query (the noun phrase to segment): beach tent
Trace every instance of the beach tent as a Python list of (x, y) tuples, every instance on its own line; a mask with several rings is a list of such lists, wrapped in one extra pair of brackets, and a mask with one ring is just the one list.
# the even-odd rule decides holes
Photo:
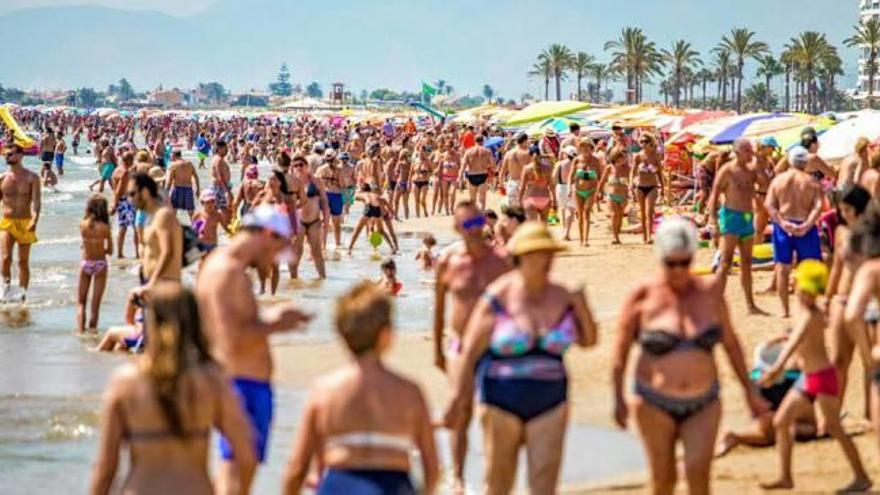
[(538, 122), (530, 126), (523, 131), (530, 137), (536, 137), (542, 135), (548, 128), (552, 128), (557, 134), (568, 134), (570, 125), (574, 123), (580, 125), (582, 135), (586, 135), (594, 131), (601, 131), (605, 128), (594, 126), (583, 120), (570, 115), (569, 117), (555, 117), (547, 119), (541, 122)]
[(561, 117), (576, 113), (590, 108), (590, 103), (567, 100), (565, 101), (545, 101), (532, 104), (510, 116), (503, 124), (505, 127), (521, 127), (528, 124), (545, 120), (552, 117)]
[(820, 146), (818, 152), (819, 156), (828, 161), (839, 161), (854, 151), (855, 143), (860, 137), (864, 137), (873, 142), (880, 139), (880, 110), (864, 110), (850, 115), (848, 119), (838, 123), (820, 136)]

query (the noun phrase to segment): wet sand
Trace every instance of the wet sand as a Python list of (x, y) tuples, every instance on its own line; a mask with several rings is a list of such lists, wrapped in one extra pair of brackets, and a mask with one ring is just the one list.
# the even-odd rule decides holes
[[(642, 245), (640, 236), (623, 235), (623, 246), (613, 246), (605, 212), (594, 216), (590, 248), (577, 247), (576, 242), (569, 243), (570, 250), (559, 257), (552, 270), (556, 279), (572, 286), (585, 285), (589, 303), (600, 324), (600, 338), (597, 346), (587, 351), (576, 349), (567, 354), (573, 424), (614, 429), (612, 415), (610, 357), (616, 317), (623, 299), (636, 283), (654, 271), (657, 266), (650, 247)], [(851, 473), (835, 441), (822, 440), (794, 446), (795, 490), (786, 493), (826, 493), (850, 483)], [(740, 447), (714, 464), (712, 486), (715, 493), (757, 493), (759, 482), (775, 479), (778, 467), (775, 448), (755, 449)], [(346, 357), (341, 345), (334, 343), (274, 345), (278, 381), (282, 386), (306, 387), (319, 375), (345, 362)], [(442, 373), (433, 367), (429, 328), (421, 335), (399, 335), (389, 357), (390, 365), (421, 383), (433, 410), (440, 410), (447, 400), (446, 381)], [(781, 318), (781, 307), (776, 295), (758, 295), (757, 302), (770, 316), (748, 316), (738, 274), (734, 274), (729, 281), (727, 295), (735, 327), (749, 361), (753, 349), (765, 338), (785, 328), (789, 323)], [(716, 352), (722, 386), (723, 428), (741, 426), (750, 421), (741, 390), (723, 352)], [(641, 470), (592, 482), (567, 481), (562, 489), (566, 493), (643, 493), (647, 487), (647, 472)], [(844, 408), (849, 413), (843, 425), (852, 433), (858, 432), (862, 411), (862, 392), (861, 366), (857, 359), (851, 369), (850, 382)], [(880, 461), (874, 434), (856, 435), (855, 442), (872, 477), (880, 483)], [(407, 220), (398, 231), (448, 233), (452, 223), (449, 216)], [(755, 272), (755, 288), (766, 287), (771, 272)], [(701, 249), (696, 266), (709, 266), (712, 250)], [(681, 481), (677, 488), (683, 493), (687, 488)], [(561, 229), (555, 228), (556, 235), (561, 239)], [(490, 205), (497, 205), (498, 197)]]

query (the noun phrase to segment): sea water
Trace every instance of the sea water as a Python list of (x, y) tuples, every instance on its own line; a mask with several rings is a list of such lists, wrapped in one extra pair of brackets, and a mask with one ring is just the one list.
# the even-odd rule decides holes
[[(43, 190), (43, 207), (37, 233), (40, 240), (31, 251), (31, 281), (28, 296), (31, 323), (22, 327), (0, 324), (0, 493), (83, 493), (87, 488), (96, 446), (101, 395), (111, 370), (130, 357), (123, 354), (89, 352), (96, 341), (75, 336), (75, 318), (80, 252), (79, 226), (89, 194), (88, 186), (99, 176), (92, 156), (81, 153), (79, 157), (69, 154), (57, 188)], [(293, 285), (283, 270), (277, 299), (292, 299), (316, 317), (304, 333), (274, 335), (273, 343), (293, 343), (304, 340), (330, 340), (333, 299), (357, 280), (379, 278), (379, 259), (363, 234), (351, 257), (343, 252), (337, 259), (327, 261), (327, 280), (317, 281), (313, 263), (305, 256), (300, 265), (300, 276), (306, 281)], [(569, 481), (593, 479), (642, 467), (637, 444), (630, 436), (591, 428), (571, 427), (563, 479)], [(421, 243), (420, 236), (398, 232), (402, 254), (395, 257), (403, 289), (396, 308), (396, 326), (402, 332), (422, 332), (430, 328), (434, 297), (429, 274), (420, 270), (413, 257)], [(261, 470), (255, 486), (257, 493), (277, 493), (305, 394), (302, 390), (279, 390), (268, 463)], [(125, 294), (137, 284), (137, 265), (132, 261), (112, 259), (101, 311), (100, 330), (123, 323)], [(469, 465), (472, 480), (480, 478), (479, 442), (474, 442), (474, 461)], [(346, 244), (351, 226), (360, 216), (360, 206), (353, 206), (342, 241)], [(25, 167), (38, 173), (41, 165), (37, 157), (25, 157)], [(130, 230), (125, 245), (125, 255), (134, 256)], [(199, 171), (202, 186), (210, 184), (206, 170)], [(270, 163), (260, 163), (260, 174), (265, 179)], [(595, 446), (593, 456), (583, 451), (582, 445)], [(184, 275), (185, 282), (193, 282), (192, 268)], [(237, 182), (239, 167), (233, 165), (233, 179)], [(390, 249), (382, 245), (379, 252), (387, 257)], [(437, 435), (445, 452), (445, 435)], [(441, 247), (453, 239), (440, 237)], [(185, 158), (193, 159), (195, 154), (185, 151)], [(110, 187), (105, 187), (105, 195), (111, 199)]]

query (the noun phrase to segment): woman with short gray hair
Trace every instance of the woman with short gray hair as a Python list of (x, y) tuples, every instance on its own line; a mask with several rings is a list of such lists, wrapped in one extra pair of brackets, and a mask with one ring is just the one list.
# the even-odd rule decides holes
[[(615, 399), (615, 419), (620, 428), (626, 428), (630, 410), (640, 432), (652, 475), (653, 494), (672, 494), (676, 483), (676, 443), (681, 439), (685, 454), (684, 462), (689, 494), (709, 493), (710, 470), (715, 440), (721, 417), (718, 374), (713, 352), (716, 343), (722, 345), (745, 392), (747, 403), (753, 414), (768, 408), (749, 380), (747, 366), (737, 337), (734, 332), (722, 291), (717, 284), (690, 274), (690, 267), (698, 245), (696, 228), (684, 219), (668, 219), (661, 224), (655, 235), (655, 251), (663, 267), (660, 276), (639, 285), (625, 301), (619, 322), (613, 360), (613, 391)], [(623, 394), (624, 375), (631, 346), (636, 342), (642, 347), (635, 368), (634, 395), (627, 405)]]

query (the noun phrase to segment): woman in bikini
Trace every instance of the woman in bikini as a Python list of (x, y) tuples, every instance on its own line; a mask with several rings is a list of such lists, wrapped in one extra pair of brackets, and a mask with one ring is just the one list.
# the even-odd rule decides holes
[[(285, 194), (289, 192), (287, 189), (287, 184), (284, 174), (278, 170), (273, 170), (270, 174), (263, 189), (257, 195), (254, 199), (251, 206), (253, 208), (262, 205), (285, 206)], [(270, 273), (259, 273), (260, 280), (261, 294), (265, 293), (266, 280), (270, 280), (270, 294), (275, 296), (280, 278), (280, 270), (278, 262), (273, 262)]]
[[(778, 147), (777, 141), (774, 138), (770, 137), (761, 140), (757, 147), (755, 155), (755, 168), (757, 173), (765, 175), (765, 184), (769, 185), (775, 175), (774, 169), (775, 165), (773, 157)], [(753, 204), (755, 215), (754, 221), (756, 237), (756, 243), (762, 243), (765, 239), (764, 232), (770, 220), (769, 214), (766, 209), (765, 203), (768, 185), (762, 187), (760, 182), (756, 180), (755, 185), (756, 189)]]
[(628, 181), (630, 176), (630, 172), (625, 153), (619, 149), (615, 149), (608, 156), (604, 172), (598, 188), (606, 192), (607, 203), (612, 213), (612, 231), (614, 239), (612, 245), (621, 245), (620, 236), (624, 216), (628, 200), (629, 188)]
[[(829, 297), (829, 325), (833, 342), (831, 358), (840, 379), (840, 396), (842, 400), (845, 396), (850, 367), (858, 339), (868, 335), (868, 331), (863, 322), (855, 329), (845, 324), (844, 315), (854, 276), (858, 268), (858, 264), (850, 249), (851, 227), (855, 225), (866, 210), (871, 200), (870, 192), (858, 185), (850, 184), (841, 191), (837, 209), (838, 224), (834, 232), (833, 241), (834, 247), (832, 264), (827, 293)], [(870, 419), (870, 380), (865, 380), (865, 417)], [(869, 377), (872, 360), (869, 356), (861, 356), (865, 370), (865, 376)], [(855, 335), (856, 330), (864, 335)]]
[(663, 173), (661, 164), (662, 158), (659, 154), (657, 144), (654, 136), (648, 133), (643, 133), (639, 138), (639, 144), (643, 150), (634, 156), (634, 166), (631, 172), (630, 182), (634, 189), (634, 197), (638, 200), (640, 211), (640, 216), (644, 243), (649, 244), (653, 242), (653, 222), (658, 196), (662, 197), (664, 193)]
[(416, 217), (420, 217), (420, 209), (424, 216), (428, 218), (427, 201), (427, 197), (429, 188), (429, 184), (434, 171), (433, 154), (433, 147), (423, 145), (419, 148), (417, 165), (414, 172), (413, 183), (414, 188)]
[(438, 172), (440, 188), (440, 204), (442, 209), (446, 215), (451, 215), (455, 204), (458, 186), (457, 182), (460, 170), (457, 154), (452, 148), (446, 147), (440, 155), (440, 167), (438, 167)]
[[(713, 352), (715, 345), (721, 344), (746, 395), (746, 402), (754, 416), (768, 407), (750, 381), (743, 353), (731, 323), (726, 303), (717, 286), (691, 274), (690, 267), (697, 248), (697, 232), (686, 220), (668, 219), (658, 229), (656, 251), (664, 268), (660, 276), (637, 287), (623, 304), (613, 354), (613, 395), (615, 399), (614, 419), (621, 428), (626, 428), (631, 413), (641, 435), (651, 473), (653, 494), (672, 494), (675, 487), (677, 469), (676, 442), (683, 442), (688, 493), (709, 493), (710, 471), (717, 432), (721, 417), (718, 374)], [(629, 354), (635, 342), (642, 347), (635, 368), (634, 395), (628, 403), (624, 398), (624, 378)]]
[(590, 222), (590, 217), (593, 204), (597, 196), (601, 166), (599, 161), (593, 154), (594, 147), (592, 141), (588, 138), (582, 138), (578, 144), (578, 155), (568, 177), (568, 182), (575, 196), (580, 244), (584, 246), (589, 246)]
[(82, 242), (82, 259), (80, 267), (77, 314), (77, 325), (80, 335), (85, 331), (87, 318), (86, 309), (89, 299), (89, 291), (92, 290), (91, 304), (89, 308), (88, 330), (96, 333), (101, 303), (107, 280), (107, 256), (112, 254), (112, 230), (109, 224), (109, 216), (107, 200), (100, 194), (93, 194), (87, 201), (84, 218), (80, 224), (80, 230)]
[(360, 201), (365, 204), (363, 216), (360, 219), (353, 232), (348, 250), (350, 255), (359, 236), (365, 228), (368, 236), (373, 232), (379, 232), (392, 249), (392, 254), (396, 254), (396, 245), (389, 236), (384, 227), (383, 216), (383, 199), (379, 193), (372, 190), (370, 184), (361, 184), (361, 191), (355, 195), (355, 201)]
[[(208, 467), (211, 431), (214, 427), (228, 439), (235, 454), (233, 461), (239, 470), (255, 465), (255, 455), (249, 425), (224, 373), (211, 357), (201, 327), (197, 304), (193, 294), (178, 284), (161, 283), (150, 291), (146, 314), (146, 353), (135, 362), (122, 365), (112, 376), (104, 396), (97, 457), (92, 473), (90, 494), (110, 494), (117, 472), (119, 457), (124, 448), (129, 452), (128, 471), (121, 488), (123, 493), (167, 493), (214, 494)], [(224, 487), (236, 493), (238, 487)]]
[(394, 192), (392, 204), (395, 216), (400, 217), (400, 207), (402, 202), (404, 216), (405, 220), (409, 218), (409, 203), (412, 174), (412, 160), (411, 155), (405, 144), (409, 140), (405, 140), (403, 145), (397, 153), (396, 170), (396, 187)]
[(313, 260), (320, 279), (326, 278), (325, 267), (322, 248), (323, 229), (329, 227), (330, 215), (326, 194), (322, 182), (311, 174), (307, 162), (304, 157), (298, 157), (293, 158), (293, 166), (301, 189), (295, 193), (300, 197), (299, 207), (299, 227), (294, 243), (294, 250), (293, 259), (289, 265), (290, 276), (292, 280), (298, 278), (298, 267), (304, 253), (304, 244), (307, 239)]
[(573, 197), (575, 195), (570, 186), (571, 182), (570, 178), (578, 152), (577, 147), (570, 145), (565, 145), (562, 151), (562, 159), (557, 162), (554, 169), (553, 174), (556, 189), (555, 193), (559, 203), (559, 208), (565, 230), (563, 240), (570, 241), (570, 232), (576, 213), (576, 204)]
[(571, 290), (549, 278), (555, 254), (565, 248), (556, 242), (543, 224), (529, 220), (518, 228), (510, 244), (516, 269), (501, 276), (490, 284), (472, 312), (466, 331), (462, 354), (457, 361), (452, 401), (444, 416), (445, 425), (457, 425), (470, 402), (476, 381), (480, 403), (478, 410), (484, 430), (484, 450), (487, 454), (484, 478), (488, 495), (512, 493), (520, 449), (524, 446), (527, 452), (529, 493), (556, 494), (569, 408), (567, 398), (567, 373), (563, 357), (571, 346), (588, 347), (596, 344), (596, 325), (582, 289)]
[(529, 152), (533, 157), (533, 162), (524, 168), (522, 182), (518, 200), (525, 208), (529, 219), (546, 222), (549, 210), (556, 207), (555, 189), (551, 185), (553, 165), (552, 160), (549, 156), (540, 155), (537, 146), (533, 145)]
[[(414, 495), (418, 493), (432, 494), (439, 477), (439, 469), (433, 429), (426, 400), (417, 385), (385, 367), (384, 358), (393, 340), (392, 317), (393, 303), (384, 291), (371, 282), (363, 281), (338, 299), (335, 314), (336, 329), (351, 355), (351, 364), (335, 371), (315, 385), (306, 404), (292, 451), (283, 479), (283, 494), (291, 495), (301, 494), (313, 462), (320, 476), (316, 495), (339, 494), (379, 494)], [(411, 467), (410, 455), (415, 449), (420, 454), (423, 485), (417, 492), (409, 475)]]

